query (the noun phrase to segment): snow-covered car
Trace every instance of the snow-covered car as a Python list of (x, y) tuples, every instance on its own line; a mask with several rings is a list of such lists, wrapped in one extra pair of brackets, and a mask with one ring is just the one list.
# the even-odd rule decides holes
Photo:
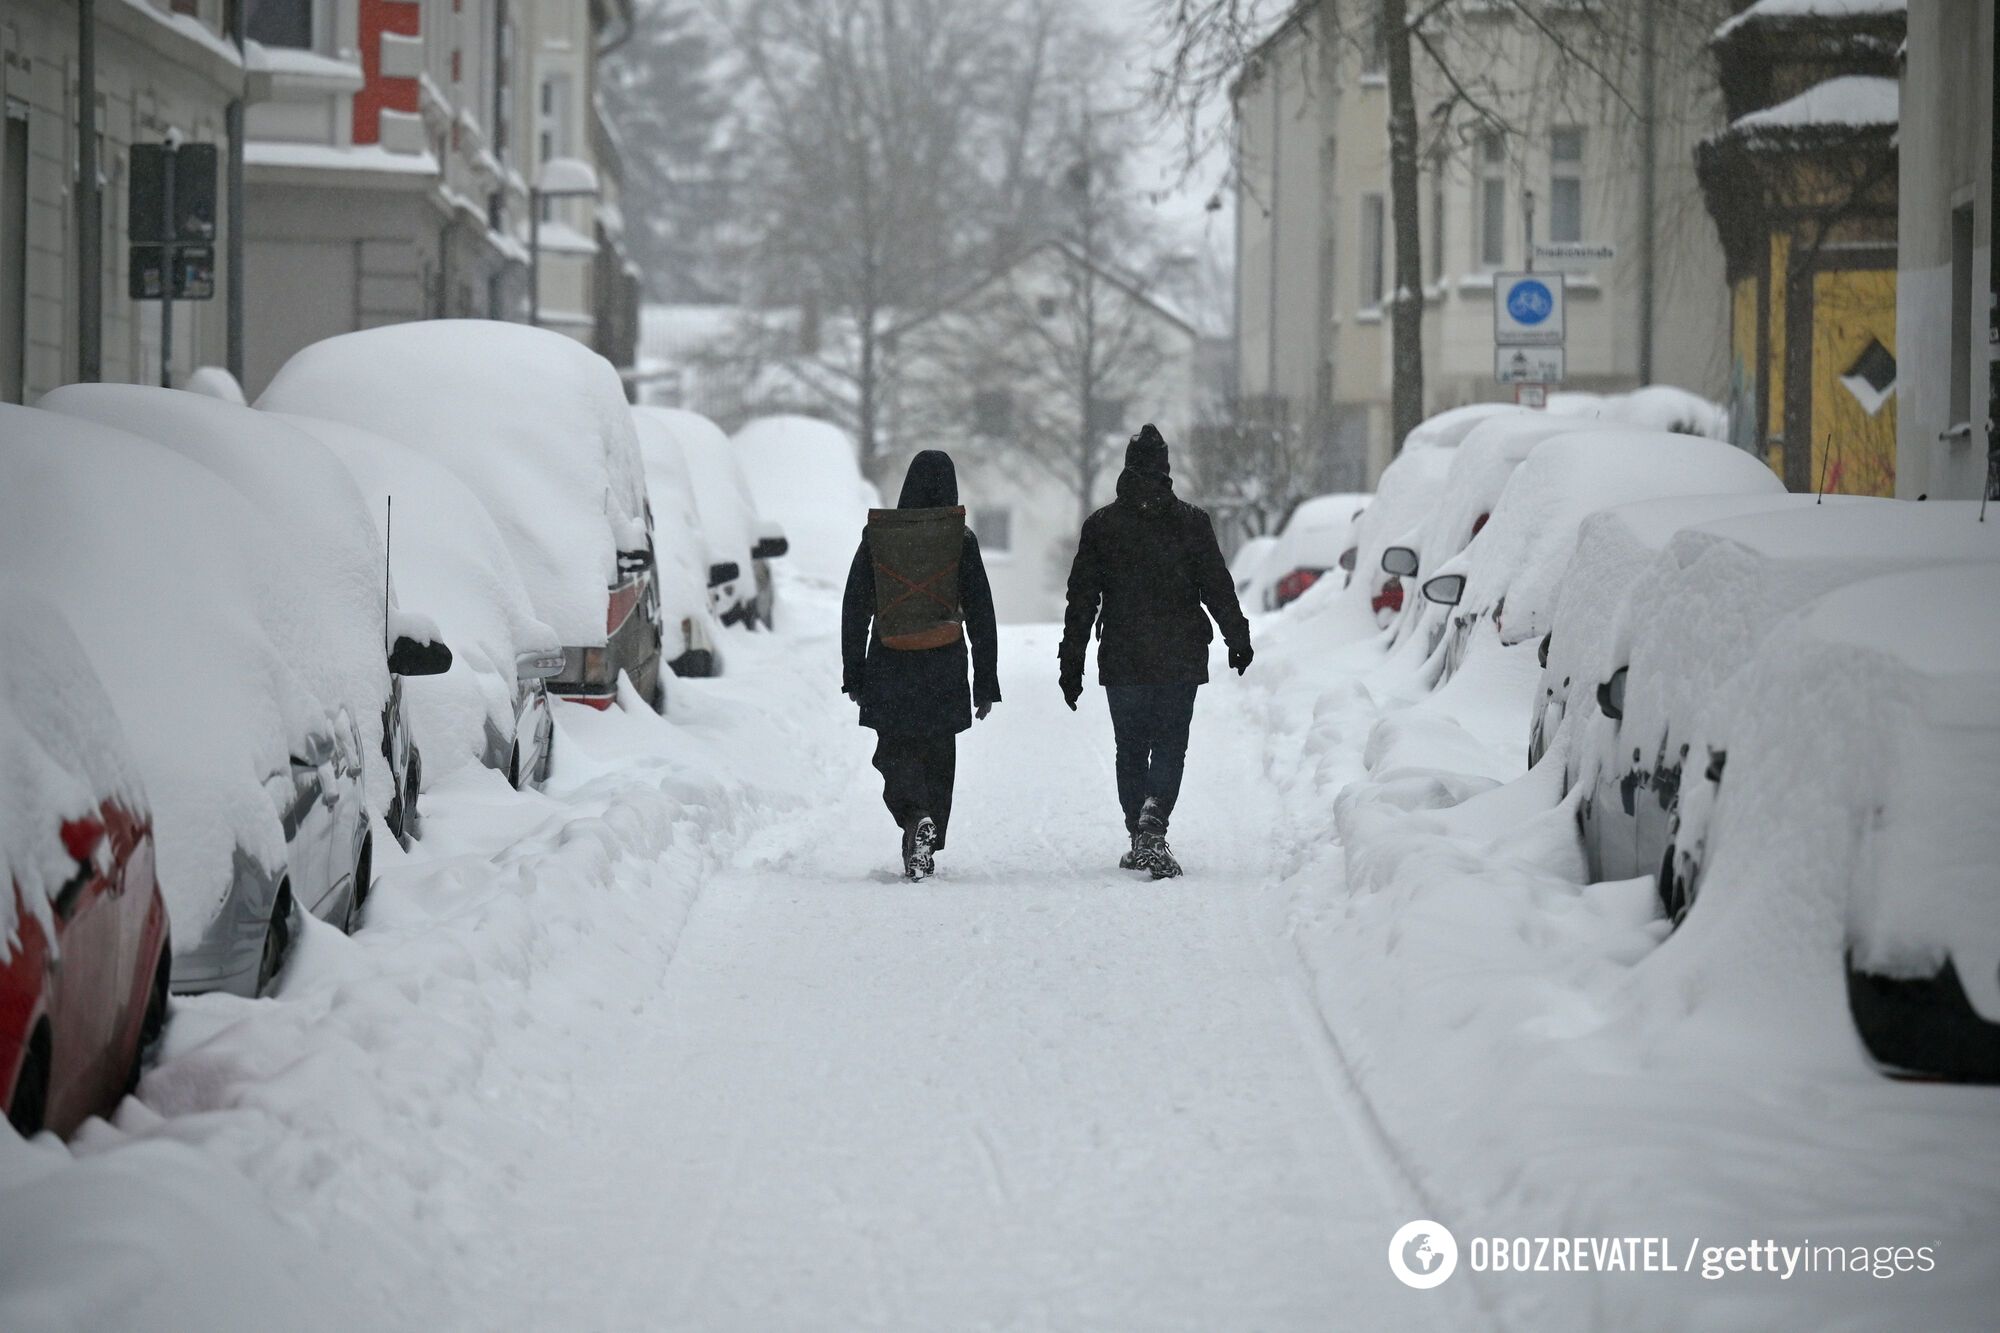
[(1425, 420), (1406, 437), (1403, 446), (1378, 479), (1373, 499), (1355, 525), (1356, 567), (1361, 576), (1349, 586), (1361, 588), (1379, 625), (1388, 626), (1405, 605), (1404, 575), (1384, 567), (1385, 553), (1394, 546), (1411, 544), (1431, 506), (1437, 502), (1456, 448), (1475, 427), (1493, 417), (1530, 416), (1528, 410), (1509, 404), (1481, 403), (1450, 409)]
[(606, 709), (616, 699), (619, 676), (627, 675), (642, 699), (662, 701), (662, 637), (641, 459), (631, 413), (616, 371), (602, 357), (560, 333), (496, 320), (431, 320), (376, 328), (329, 338), (296, 352), (258, 399), (260, 409), (343, 421), (387, 436), (443, 464), (480, 497), (509, 546), (538, 616), (561, 636), (567, 663), (547, 685), (558, 696)]
[(2000, 604), (1992, 597), (2000, 565), (1984, 561), (1915, 568), (1839, 586), (1802, 605), (1792, 601), (1717, 699), (1705, 740), (1715, 748), (1712, 779), (1693, 783), (1682, 799), (1706, 857), (1677, 942), (1715, 969), (1754, 978), (1776, 971), (1790, 996), (1825, 1006), (1844, 990), (1852, 1023), (1872, 1061), (1891, 1073), (2000, 1082), (2000, 896), (1994, 889), (2000, 830), (1991, 810), (2000, 782)]
[[(1532, 767), (1565, 735), (1575, 736), (1599, 715), (1596, 687), (1611, 676), (1618, 621), (1633, 589), (1677, 532), (1715, 520), (1820, 503), (1814, 495), (1749, 493), (1666, 497), (1611, 507), (1588, 516), (1579, 528), (1576, 549), (1562, 578), (1550, 623), (1539, 650), (1542, 670), (1531, 721), (1528, 761)], [(1564, 748), (1562, 789), (1566, 794), (1574, 784), (1576, 767), (1573, 754)], [(1851, 497), (1827, 496), (1824, 503), (1843, 504)]]
[(1727, 408), (1681, 388), (1665, 385), (1648, 385), (1628, 393), (1604, 395), (1570, 390), (1549, 395), (1546, 410), (1549, 414), (1581, 418), (1727, 441), (1731, 435)]
[(106, 1114), (136, 1080), (141, 1059), (165, 1026), (170, 978), (167, 912), (156, 877), (152, 818), (114, 710), (63, 615), (39, 595), (0, 585), (0, 803), (0, 1039), (0, 1099), (15, 1130), (25, 1136), (47, 1129), (65, 1136), (91, 1114)]
[(440, 463), (393, 440), (344, 423), (284, 414), (271, 414), (322, 444), (346, 469), (377, 526), (394, 585), (433, 620), (452, 653), (448, 671), (401, 682), (412, 725), (424, 739), (425, 771), (432, 782), (475, 760), (506, 775), (516, 787), (537, 786), (546, 778), (553, 755), (554, 732), (545, 680), (563, 666), (564, 652), (556, 632), (535, 616), (524, 581), (494, 521), (473, 491)]
[(1356, 523), (1368, 506), (1370, 495), (1342, 493), (1315, 497), (1302, 502), (1292, 512), (1276, 540), (1267, 565), (1271, 581), (1269, 609), (1279, 609), (1303, 595), (1331, 569), (1351, 569), (1357, 557), (1354, 535)]
[(736, 566), (718, 570), (700, 522), (687, 455), (674, 421), (662, 409), (640, 406), (633, 413), (646, 473), (647, 492), (659, 562), (658, 575), (663, 621), (670, 637), (678, 625), (679, 637), (670, 647), (670, 668), (681, 677), (702, 677), (720, 675), (724, 666), (722, 626), (708, 590), (719, 573), (724, 584), (741, 575)]
[(1260, 535), (1247, 539), (1237, 550), (1230, 560), (1231, 577), (1240, 603), (1248, 612), (1268, 609), (1267, 600), (1270, 589), (1269, 571), (1271, 555), (1276, 548), (1278, 539), (1272, 535)]
[(418, 832), (421, 755), (403, 705), (403, 677), (441, 672), (451, 659), (427, 621), (403, 617), (386, 576), (384, 551), (364, 501), (340, 462), (315, 439), (267, 413), (205, 395), (138, 385), (88, 384), (62, 387), (43, 397), (40, 407), (137, 434), (204, 466), (241, 493), (281, 533), (280, 553), (291, 589), (271, 617), (295, 668), (319, 697), (351, 715), (361, 732), (369, 809), (405, 847)]
[(1539, 442), (1512, 472), (1480, 533), (1422, 584), (1426, 618), (1438, 617), (1442, 650), (1440, 682), (1462, 666), (1474, 635), (1491, 632), (1502, 646), (1538, 640), (1548, 633), (1558, 593), (1573, 556), (1581, 523), (1595, 511), (1644, 499), (1705, 494), (1778, 495), (1783, 485), (1760, 459), (1730, 445), (1678, 434), (1614, 428), (1559, 434)]
[(767, 575), (758, 577), (759, 549), (766, 551), (763, 564), (783, 553), (783, 536), (767, 534), (728, 436), (708, 418), (684, 409), (648, 408), (648, 416), (680, 443), (697, 515), (710, 557), (709, 590), (712, 609), (722, 625), (744, 624), (749, 629), (773, 621), (775, 597)]
[(1975, 503), (1852, 498), (1714, 520), (1678, 532), (1632, 588), (1618, 621), (1605, 675), (1593, 684), (1601, 715), (1577, 735), (1578, 782), (1585, 787), (1579, 812), (1588, 864), (1596, 879), (1657, 875), (1664, 907), (1674, 916), (1686, 909), (1703, 855), (1698, 828), (1677, 833), (1684, 786), (1718, 766), (1704, 737), (1709, 713), (1727, 695), (1730, 680), (1788, 612), (1840, 586), (1917, 567), (1959, 561), (2000, 560), (2000, 531), (1978, 522)]
[(753, 420), (739, 430), (731, 442), (761, 520), (777, 525), (788, 540), (788, 569), (825, 587), (843, 588), (868, 512), (883, 505), (879, 491), (861, 475), (853, 439), (838, 426), (810, 417), (787, 415)]
[[(1516, 467), (1541, 443), (1559, 435), (1588, 431), (1604, 432), (1607, 428), (1585, 420), (1562, 418), (1539, 412), (1490, 413), (1473, 419), (1473, 425), (1461, 434), (1443, 478), (1412, 539), (1384, 551), (1384, 561), (1395, 566), (1401, 576), (1421, 580), (1458, 554), (1483, 529)], [(1443, 619), (1425, 599), (1413, 599), (1396, 614), (1395, 629), (1399, 641), (1421, 624), (1434, 636), (1442, 633)]]
[(351, 926), (368, 882), (368, 816), (363, 787), (364, 751), (357, 719), (318, 696), (292, 661), (296, 621), (311, 605), (290, 582), (283, 532), (216, 474), (151, 441), (61, 413), (0, 405), (0, 569), (61, 605), (116, 710), (153, 808), (158, 870), (173, 937), (175, 991), (227, 990), (250, 996), (266, 988), (282, 968), (300, 911)]

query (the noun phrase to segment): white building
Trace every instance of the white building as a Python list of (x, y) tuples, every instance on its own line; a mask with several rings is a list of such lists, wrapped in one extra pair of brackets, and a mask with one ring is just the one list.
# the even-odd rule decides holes
[[(37, 0), (0, 6), (0, 400), (23, 402), (86, 374), (80, 290), (78, 161), (80, 9), (75, 0)], [(228, 104), (243, 93), (244, 73), (235, 48), (221, 37), (222, 0), (98, 0), (95, 7), (97, 153), (101, 204), (97, 274), (101, 289), (98, 377), (120, 381), (160, 381), (160, 303), (130, 301), (127, 292), (127, 213), (131, 146), (157, 142), (174, 130), (189, 144), (222, 144)], [(219, 271), (216, 299), (175, 303), (173, 369), (176, 381), (200, 365), (224, 360), (226, 276)], [(223, 217), (217, 243), (222, 245), (230, 219)]]
[[(607, 140), (597, 127), (595, 71), (600, 40), (623, 31), (631, 20), (629, 0), (255, 0), (247, 9), (252, 95), (247, 144), (248, 286), (254, 296), (245, 380), (253, 395), (300, 346), (338, 332), (425, 317), (528, 317), (530, 184), (551, 157), (577, 159), (594, 167), (602, 197), (545, 200), (541, 230), (540, 318), (629, 366), (635, 310), (598, 307), (599, 299), (628, 300), (624, 256), (600, 227), (600, 212), (615, 219), (616, 159), (598, 160)], [(619, 279), (601, 283), (600, 266)]]
[[(1512, 395), (1493, 378), (1493, 274), (1523, 268), (1527, 252), (1526, 195), (1535, 196), (1535, 239), (1609, 244), (1616, 259), (1567, 276), (1567, 388), (1627, 390), (1650, 378), (1722, 398), (1729, 370), (1722, 257), (1691, 166), (1693, 144), (1720, 116), (1714, 96), (1698, 83), (1702, 34), (1662, 30), (1653, 122), (1654, 210), (1645, 211), (1641, 117), (1624, 100), (1644, 105), (1631, 70), (1616, 92), (1594, 76), (1559, 75), (1553, 42), (1509, 7), (1467, 4), (1435, 11), (1425, 34), (1507, 130), (1485, 124), (1462, 98), (1443, 128), (1427, 114), (1454, 101), (1454, 91), (1419, 47), (1413, 57), (1424, 148), (1420, 187), (1426, 412)], [(1251, 56), (1233, 89), (1239, 169), (1237, 299), (1238, 388), (1249, 409), (1299, 422), (1323, 443), (1322, 489), (1365, 489), (1391, 458), (1389, 298), (1395, 269), (1389, 177), (1387, 81), (1358, 7), (1308, 0)], [(1650, 236), (1656, 275), (1649, 347), (1642, 333), (1641, 258)]]
[[(941, 448), (953, 455), (970, 523), (980, 540), (1000, 619), (1011, 623), (1058, 620), (1082, 516), (1111, 499), (1127, 439), (1145, 422), (1154, 422), (1173, 446), (1183, 487), (1193, 471), (1186, 444), (1194, 416), (1198, 338), (1190, 323), (1125, 274), (1090, 263), (1066, 244), (1050, 241), (1034, 248), (935, 312), (892, 329), (887, 439), (893, 442), (893, 461), (874, 478), (892, 502), (907, 459), (922, 448)], [(1097, 351), (1087, 378), (1080, 351), (1086, 326)]]
[(1899, 497), (1978, 498), (1989, 481), (1989, 461), (1996, 446), (1991, 430), (1992, 368), (2000, 350), (1990, 331), (1996, 318), (1993, 254), (1994, 78), (2000, 59), (1992, 0), (1931, 0), (1910, 6), (1900, 96), (1897, 309), (1897, 429), (1896, 492)]

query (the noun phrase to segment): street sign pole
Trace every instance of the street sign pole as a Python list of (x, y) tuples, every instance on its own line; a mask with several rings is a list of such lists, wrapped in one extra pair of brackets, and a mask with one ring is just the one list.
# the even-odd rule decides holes
[(176, 138), (170, 135), (166, 142), (162, 160), (162, 188), (163, 214), (168, 223), (162, 250), (164, 270), (160, 308), (160, 385), (165, 388), (172, 388), (173, 320), (173, 291), (177, 260), (177, 238), (175, 224), (175, 171), (179, 145)]

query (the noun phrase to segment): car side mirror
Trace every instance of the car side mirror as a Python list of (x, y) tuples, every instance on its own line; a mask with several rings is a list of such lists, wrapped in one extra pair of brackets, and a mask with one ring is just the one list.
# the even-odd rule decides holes
[(404, 635), (397, 638), (388, 658), (388, 670), (396, 676), (425, 676), (442, 674), (450, 669), (454, 657), (447, 645), (438, 641), (423, 641)]
[(546, 679), (562, 673), (567, 663), (567, 654), (562, 648), (543, 650), (531, 650), (517, 654), (515, 665), (517, 680)]
[(1428, 601), (1445, 606), (1456, 606), (1462, 598), (1466, 577), (1461, 574), (1446, 574), (1433, 577), (1422, 585), (1421, 592)]
[(1356, 567), (1358, 555), (1357, 547), (1349, 547), (1340, 554), (1337, 563), (1338, 567), (1347, 573), (1352, 573)]
[(642, 573), (654, 567), (655, 560), (653, 551), (649, 548), (636, 548), (618, 553), (618, 566), (620, 574), (633, 574)]
[(1386, 550), (1381, 559), (1381, 569), (1388, 574), (1400, 577), (1412, 577), (1418, 572), (1419, 566), (1418, 556), (1411, 547), (1393, 546)]
[(765, 561), (781, 558), (788, 553), (789, 547), (788, 539), (782, 535), (760, 537), (753, 548), (752, 553), (753, 559)]
[(1622, 666), (1613, 673), (1610, 679), (1600, 684), (1597, 690), (1597, 698), (1602, 714), (1613, 720), (1621, 720), (1624, 714), (1625, 693), (1629, 668)]
[(712, 588), (734, 581), (740, 574), (740, 567), (736, 561), (724, 561), (711, 564), (708, 571), (708, 585)]

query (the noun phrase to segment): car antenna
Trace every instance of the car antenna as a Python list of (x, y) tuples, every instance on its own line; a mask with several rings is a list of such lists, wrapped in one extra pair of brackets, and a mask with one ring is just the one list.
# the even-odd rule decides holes
[(390, 633), (390, 614), (391, 580), (390, 566), (393, 538), (393, 495), (388, 495), (385, 504), (385, 559), (383, 612), (384, 618), (384, 633), (383, 646), (385, 651), (391, 650)]
[(1830, 430), (1826, 443), (1826, 449), (1823, 455), (1822, 470), (1816, 505), (1823, 504), (1829, 467), (1833, 457), (1834, 447), (1834, 435)]

